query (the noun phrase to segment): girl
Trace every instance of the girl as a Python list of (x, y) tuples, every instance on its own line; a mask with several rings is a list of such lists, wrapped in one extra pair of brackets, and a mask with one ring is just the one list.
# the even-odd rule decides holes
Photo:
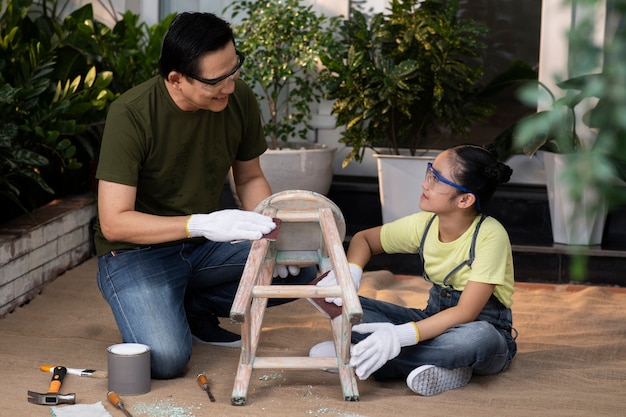
[[(426, 309), (409, 308), (376, 300), (360, 297), (364, 314), (363, 323), (353, 327), (350, 363), (361, 381), (372, 375), (378, 380), (403, 378), (412, 391), (425, 396), (433, 395), (463, 386), (468, 383), (472, 375), (491, 375), (504, 371), (516, 353), (516, 344), (512, 332), (511, 298), (514, 288), (512, 254), (508, 234), (496, 219), (481, 214), (481, 210), (492, 196), (498, 184), (508, 182), (512, 172), (511, 168), (497, 160), (496, 148), (471, 145), (460, 145), (442, 152), (427, 169), (419, 205), (423, 211), (384, 225), (359, 232), (351, 239), (347, 256), (353, 281), (358, 290), (363, 268), (373, 255), (384, 253), (420, 253), (424, 267), (424, 278), (433, 283)], [(333, 342), (322, 342), (311, 349), (310, 356), (330, 356), (334, 350)], [(337, 285), (333, 271), (317, 285)], [(325, 300), (341, 306), (341, 298), (329, 298)]]

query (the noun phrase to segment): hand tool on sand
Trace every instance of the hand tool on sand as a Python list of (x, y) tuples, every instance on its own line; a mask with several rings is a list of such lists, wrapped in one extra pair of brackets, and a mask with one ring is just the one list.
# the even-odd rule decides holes
[(121, 399), (118, 394), (113, 391), (110, 391), (107, 393), (107, 397), (110, 403), (114, 406), (119, 409), (128, 417), (132, 417), (132, 416), (126, 409)]
[(213, 395), (210, 390), (208, 380), (205, 374), (204, 373), (200, 373), (197, 377), (197, 381), (200, 386), (207, 394), (211, 402), (215, 402), (215, 399)]
[(57, 366), (53, 369), (53, 373), (49, 388), (47, 393), (37, 393), (32, 391), (28, 391), (28, 401), (35, 404), (44, 405), (75, 404), (76, 398), (75, 393), (67, 394), (60, 394), (59, 392), (63, 379), (67, 373), (67, 369), (61, 366)]
[[(67, 374), (88, 377), (102, 379), (106, 379), (108, 376), (108, 372), (104, 371), (89, 369), (67, 368)], [(52, 373), (55, 367), (50, 365), (40, 365), (40, 370), (44, 372), (50, 372)]]

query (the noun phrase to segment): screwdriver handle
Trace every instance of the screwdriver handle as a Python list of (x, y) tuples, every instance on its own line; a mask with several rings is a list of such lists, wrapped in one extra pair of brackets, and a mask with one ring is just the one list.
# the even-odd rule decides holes
[(110, 403), (117, 408), (123, 407), (123, 404), (121, 399), (117, 393), (113, 391), (109, 391), (107, 394), (107, 397)]
[(197, 377), (197, 381), (200, 386), (207, 394), (211, 402), (215, 402), (215, 399), (210, 390), (208, 380), (205, 374), (204, 373), (200, 373)]
[(107, 393), (107, 397), (110, 403), (115, 407), (119, 409), (128, 417), (132, 417), (132, 416), (125, 408), (123, 403), (121, 399), (117, 393), (113, 391), (108, 391)]
[(206, 388), (208, 385), (208, 379), (207, 379), (205, 374), (201, 373), (197, 376), (197, 381), (201, 388), (206, 390)]

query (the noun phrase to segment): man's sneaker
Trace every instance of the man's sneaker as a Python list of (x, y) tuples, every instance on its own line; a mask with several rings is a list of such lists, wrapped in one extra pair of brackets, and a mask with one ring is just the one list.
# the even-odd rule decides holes
[(219, 320), (214, 315), (208, 315), (204, 316), (194, 316), (188, 317), (188, 319), (193, 341), (202, 344), (207, 344), (211, 345), (236, 348), (241, 347), (241, 336), (219, 327)]
[(430, 396), (461, 387), (466, 385), (472, 377), (472, 368), (468, 367), (461, 367), (452, 369), (448, 369), (431, 365), (423, 365), (413, 370), (408, 376), (406, 380), (407, 386), (414, 392), (423, 396)]

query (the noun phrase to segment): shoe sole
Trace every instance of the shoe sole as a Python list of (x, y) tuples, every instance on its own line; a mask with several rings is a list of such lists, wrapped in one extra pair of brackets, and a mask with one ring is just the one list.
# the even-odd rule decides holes
[(230, 342), (208, 342), (203, 340), (192, 334), (192, 340), (197, 343), (207, 345), (219, 346), (222, 347), (239, 348), (243, 345), (242, 344), (241, 340), (238, 340)]
[(457, 368), (453, 369), (448, 369), (431, 365), (424, 365), (413, 370), (408, 376), (406, 380), (407, 386), (414, 392), (423, 396), (432, 396), (450, 390), (456, 389), (466, 385), (472, 377), (472, 369), (468, 367)]

